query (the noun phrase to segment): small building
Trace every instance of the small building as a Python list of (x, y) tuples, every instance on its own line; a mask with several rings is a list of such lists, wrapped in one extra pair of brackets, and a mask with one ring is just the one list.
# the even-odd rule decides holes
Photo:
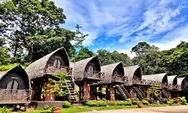
[(178, 95), (178, 91), (177, 93), (178, 89), (177, 80), (177, 75), (169, 75), (171, 76), (167, 76), (169, 88), (168, 89), (171, 95), (169, 96), (172, 97), (177, 97)]
[(42, 89), (48, 81), (49, 78), (55, 79), (53, 75), (57, 74), (58, 73), (62, 72), (66, 74), (70, 74), (69, 61), (68, 55), (65, 49), (62, 47), (50, 53), (43, 57), (38, 60), (35, 61), (29, 65), (26, 69), (26, 71), (28, 75), (31, 82), (32, 94), (32, 100), (41, 101)]
[[(143, 82), (142, 81), (142, 71), (140, 66), (139, 65), (136, 65), (132, 66), (124, 67), (124, 72), (125, 72), (124, 76), (128, 77), (128, 83), (127, 81), (124, 85), (124, 89), (127, 89), (124, 91), (128, 92), (127, 91), (129, 92), (130, 95), (127, 95), (128, 98), (136, 98), (136, 97), (140, 99), (140, 100), (144, 99), (146, 94), (144, 93), (146, 88), (146, 84)], [(125, 93), (127, 94), (129, 94), (127, 93)]]
[(101, 67), (101, 70), (104, 74), (104, 78), (99, 84), (98, 82), (98, 86), (101, 86), (98, 88), (106, 87), (106, 99), (109, 100), (115, 100), (115, 86), (119, 84), (123, 84), (125, 81), (124, 73), (123, 64), (122, 62), (117, 62), (119, 63), (116, 63), (105, 65)]
[(30, 89), (30, 84), (27, 73), (25, 71), (21, 66), (22, 65), (18, 65), (1, 75), (0, 76), (0, 104), (17, 104), (26, 103), (29, 99), (30, 94), (29, 87)]
[[(98, 56), (94, 56), (94, 57), (84, 59), (74, 63), (71, 63), (71, 67), (73, 68), (73, 74), (76, 85), (79, 87), (79, 93), (80, 93), (79, 95), (81, 100), (87, 100), (92, 98), (94, 98), (90, 96), (92, 95), (92, 96), (95, 94), (91, 94), (96, 91), (91, 90), (91, 85), (97, 82), (102, 80), (104, 78), (102, 78), (100, 62), (99, 61)], [(91, 92), (92, 91), (94, 92)]]
[(168, 83), (167, 73), (162, 73), (158, 74), (144, 75), (143, 74), (142, 79), (146, 80), (151, 81), (154, 83), (157, 83), (159, 87), (157, 88), (161, 91), (160, 94), (160, 98), (164, 98), (162, 97), (167, 98), (170, 96), (170, 95), (168, 91), (169, 86)]

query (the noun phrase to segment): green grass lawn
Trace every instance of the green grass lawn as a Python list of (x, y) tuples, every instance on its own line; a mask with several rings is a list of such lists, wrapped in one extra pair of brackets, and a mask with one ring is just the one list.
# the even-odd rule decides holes
[[(105, 110), (120, 109), (126, 109), (137, 108), (137, 105), (133, 105), (129, 106), (110, 106), (96, 107), (80, 106), (73, 106), (69, 108), (62, 108), (62, 113), (74, 113), (85, 112), (95, 110), (99, 111), (101, 110)], [(151, 104), (149, 105), (143, 105), (143, 108), (152, 107), (162, 107), (169, 106), (169, 104)], [(25, 113), (50, 113), (50, 111), (48, 110), (36, 110), (31, 109)], [(174, 106), (178, 106), (178, 104), (173, 104), (175, 105), (171, 105)]]

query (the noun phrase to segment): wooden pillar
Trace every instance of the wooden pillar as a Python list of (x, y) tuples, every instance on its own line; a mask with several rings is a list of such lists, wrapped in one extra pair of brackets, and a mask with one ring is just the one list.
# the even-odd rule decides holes
[(151, 87), (146, 87), (146, 98), (150, 99), (148, 98), (150, 98), (149, 89)]
[(79, 85), (79, 97), (82, 101), (83, 97), (83, 87), (80, 87)]
[(106, 95), (107, 93), (107, 99), (110, 100), (115, 100), (115, 90), (113, 86), (114, 85), (108, 85), (107, 88), (106, 92), (107, 91)]
[(91, 100), (97, 100), (97, 90), (96, 86), (91, 86)]
[(102, 86), (99, 86), (98, 90), (99, 94), (98, 92), (99, 95), (98, 95), (101, 100), (102, 98)]
[(131, 86), (130, 91), (131, 98), (136, 98), (136, 94), (134, 90), (134, 87), (132, 87)]
[(83, 85), (83, 99), (86, 100), (90, 99), (90, 84), (86, 81), (82, 81), (84, 82)]

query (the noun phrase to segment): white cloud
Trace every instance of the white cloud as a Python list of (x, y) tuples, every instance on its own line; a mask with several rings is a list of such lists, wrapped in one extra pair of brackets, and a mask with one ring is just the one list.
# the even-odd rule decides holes
[(151, 42), (152, 45), (156, 45), (158, 47), (162, 50), (166, 50), (176, 47), (179, 43), (180, 45), (181, 41), (185, 41), (188, 42), (188, 25), (186, 25), (182, 27), (176, 29), (171, 32), (170, 32), (164, 36), (165, 37), (161, 40), (156, 41), (158, 42)]
[[(185, 6), (184, 4), (185, 0), (180, 0), (182, 1), (176, 0), (126, 0), (126, 2), (123, 0), (89, 0), (91, 1), (84, 0), (80, 1), (74, 0), (52, 0), (59, 6), (63, 8), (67, 17), (66, 22), (63, 26), (69, 29), (74, 29), (75, 24), (79, 24), (83, 27), (82, 31), (89, 34), (89, 35), (83, 43), (85, 46), (89, 46), (93, 45), (97, 48), (108, 47), (109, 44), (103, 45), (97, 45), (93, 42), (98, 38), (101, 33), (107, 36), (101, 37), (107, 40), (111, 40), (107, 37), (117, 37), (117, 40), (126, 46), (120, 49), (118, 47), (119, 43), (114, 45), (112, 48), (116, 48), (118, 51), (127, 52), (131, 56), (130, 51), (126, 48), (131, 48), (134, 44), (140, 41), (145, 41), (149, 42), (157, 36), (163, 33), (168, 32), (173, 33), (173, 30), (180, 24), (186, 20), (187, 17), (181, 16), (181, 11)], [(157, 42), (150, 42), (156, 44), (163, 49), (166, 49), (172, 47), (178, 43), (182, 40), (187, 40), (187, 38), (181, 38), (184, 37), (180, 34), (182, 36), (169, 40), (167, 35)], [(167, 48), (164, 43), (169, 43)]]

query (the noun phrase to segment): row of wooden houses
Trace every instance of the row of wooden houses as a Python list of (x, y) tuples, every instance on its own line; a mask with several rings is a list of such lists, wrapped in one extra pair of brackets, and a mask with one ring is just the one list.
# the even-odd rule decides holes
[[(145, 98), (150, 98), (149, 90), (156, 84), (157, 90), (161, 91), (160, 92), (160, 98), (165, 98), (181, 96), (186, 95), (188, 83), (186, 78), (182, 77), (181, 78), (175, 75), (170, 76), (165, 73), (149, 75), (142, 75), (142, 71), (139, 65), (124, 67), (123, 63), (119, 62), (103, 66), (101, 66), (99, 61), (98, 56), (91, 57), (77, 62), (70, 62), (66, 51), (63, 47), (58, 49), (36, 61), (30, 64), (25, 70), (19, 65), (4, 74), (0, 75), (0, 100), (0, 104), (15, 103), (24, 103), (30, 101), (42, 101), (42, 90), (44, 86), (48, 83), (49, 79), (58, 79), (53, 75), (61, 72), (65, 73), (67, 81), (66, 83), (68, 91), (68, 97), (69, 101), (73, 102), (78, 101), (93, 100), (105, 98), (108, 100), (124, 100), (130, 98), (137, 98), (141, 100)], [(75, 94), (76, 87), (74, 86), (79, 86), (78, 95)], [(80, 96), (77, 100), (76, 96)]]

